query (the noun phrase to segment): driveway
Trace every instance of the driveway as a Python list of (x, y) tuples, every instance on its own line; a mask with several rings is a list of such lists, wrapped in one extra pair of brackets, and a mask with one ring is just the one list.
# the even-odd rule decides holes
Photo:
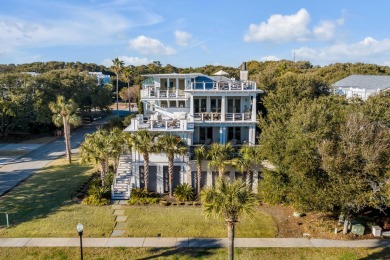
[[(13, 151), (26, 151), (28, 152), (20, 157), (17, 154), (13, 156), (6, 156), (8, 158), (0, 157), (0, 163), (2, 166), (0, 169), (0, 196), (1, 196), (13, 188), (19, 183), (33, 174), (33, 173), (42, 168), (51, 161), (61, 156), (65, 155), (65, 146), (64, 137), (61, 137), (49, 143), (45, 144), (32, 144), (28, 145), (24, 144), (12, 144), (4, 145), (0, 148), (4, 150), (14, 149)], [(71, 134), (71, 148), (76, 149), (84, 139), (86, 134), (95, 132), (97, 128), (107, 121), (107, 118), (98, 120), (74, 130)], [(76, 150), (72, 150), (74, 153)]]

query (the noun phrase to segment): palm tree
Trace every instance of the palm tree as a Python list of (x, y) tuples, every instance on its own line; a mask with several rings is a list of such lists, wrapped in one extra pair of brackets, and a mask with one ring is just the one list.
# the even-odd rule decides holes
[(70, 98), (67, 102), (64, 96), (57, 96), (56, 102), (50, 102), (49, 105), (50, 110), (54, 113), (52, 119), (54, 124), (59, 127), (62, 126), (64, 127), (64, 134), (66, 149), (66, 156), (69, 163), (71, 163), (71, 157), (70, 134), (70, 130), (71, 126), (78, 126), (81, 122), (81, 118), (75, 113), (77, 109), (77, 104)]
[(168, 163), (169, 183), (169, 196), (172, 197), (173, 195), (172, 185), (173, 179), (173, 169), (174, 159), (175, 155), (185, 155), (188, 149), (188, 148), (185, 142), (179, 137), (174, 135), (168, 134), (167, 134), (158, 138), (158, 146), (160, 147), (160, 151), (162, 151), (167, 154), (168, 159)]
[(259, 150), (259, 148), (255, 146), (251, 146), (244, 144), (239, 151), (240, 156), (233, 159), (232, 163), (235, 167), (237, 169), (242, 173), (246, 172), (246, 186), (249, 192), (250, 189), (251, 191), (252, 181), (251, 183), (252, 178), (253, 170), (252, 172), (252, 167), (260, 161)]
[(208, 165), (211, 166), (217, 169), (218, 169), (219, 175), (221, 177), (222, 177), (227, 166), (231, 164), (229, 159), (234, 149), (230, 143), (224, 144), (214, 143), (210, 146), (210, 150), (208, 151), (208, 155), (211, 160)]
[(198, 196), (200, 196), (201, 186), (201, 181), (202, 165), (203, 159), (204, 161), (207, 157), (207, 151), (204, 145), (200, 145), (202, 146), (195, 148), (195, 152), (194, 150), (195, 155), (195, 159), (197, 163), (197, 192)]
[(109, 133), (108, 139), (110, 140), (110, 150), (109, 154), (112, 159), (113, 163), (113, 171), (116, 172), (119, 163), (119, 159), (126, 147), (124, 146), (125, 138), (124, 132), (119, 128), (115, 127)]
[(202, 206), (207, 217), (223, 218), (224, 219), (228, 229), (228, 259), (234, 259), (234, 248), (235, 226), (238, 221), (239, 216), (243, 213), (249, 214), (252, 213), (257, 200), (255, 194), (247, 190), (244, 183), (241, 180), (237, 180), (231, 183), (223, 178), (219, 178), (216, 184), (202, 191), (201, 198)]
[(110, 153), (112, 149), (111, 145), (110, 134), (106, 130), (102, 129), (98, 129), (97, 131), (92, 134), (87, 134), (84, 141), (80, 146), (79, 151), (80, 159), (80, 163), (89, 163), (91, 162), (97, 166), (98, 166), (101, 175), (102, 187), (105, 187), (105, 177), (109, 170), (109, 165)]
[(128, 99), (129, 113), (131, 112), (130, 103), (130, 84), (132, 76), (132, 70), (128, 67), (124, 69), (124, 71), (123, 75), (126, 81), (127, 85), (127, 93)]
[(116, 103), (117, 113), (119, 116), (119, 108), (118, 104), (119, 100), (118, 95), (118, 87), (119, 75), (122, 70), (123, 66), (124, 66), (124, 62), (117, 57), (118, 58), (116, 58), (112, 60), (113, 64), (112, 69), (115, 73), (116, 75)]
[(136, 150), (138, 152), (142, 154), (144, 161), (144, 185), (145, 183), (144, 189), (148, 190), (149, 170), (149, 154), (158, 151), (157, 146), (155, 143), (155, 140), (159, 134), (160, 133), (153, 132), (146, 130), (140, 130), (133, 134), (132, 134), (130, 139), (133, 146)]

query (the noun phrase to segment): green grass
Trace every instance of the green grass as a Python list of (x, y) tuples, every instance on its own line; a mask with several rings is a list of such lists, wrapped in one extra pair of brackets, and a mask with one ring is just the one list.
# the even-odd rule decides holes
[[(389, 259), (390, 253), (390, 248), (384, 248), (369, 249), (361, 248), (268, 248), (254, 249), (240, 248), (235, 250), (235, 259), (241, 259), (245, 260), (250, 259), (263, 259), (272, 260), (276, 259), (301, 260), (320, 260), (324, 259), (329, 260), (344, 260), (367, 259)], [(189, 248), (165, 248), (161, 249), (157, 248), (127, 248), (120, 247), (116, 248), (84, 248), (84, 259), (114, 259), (118, 260), (123, 259), (227, 259), (227, 250), (223, 248), (219, 249), (213, 249), (201, 248), (197, 249)], [(79, 259), (80, 253), (79, 248), (0, 248), (0, 259), (23, 259), (27, 260), (50, 259)]]
[[(157, 205), (153, 206), (129, 206), (125, 211), (129, 219), (124, 236), (139, 237), (147, 236), (154, 237), (159, 233), (163, 237), (227, 237), (227, 231), (224, 222), (213, 219), (206, 219), (202, 212), (202, 208), (193, 206), (164, 206)], [(242, 217), (236, 228), (236, 237), (276, 237), (277, 233), (277, 227), (271, 216), (257, 210), (252, 217), (244, 216)]]
[(80, 221), (85, 227), (85, 236), (90, 237), (108, 237), (112, 230), (114, 223), (114, 218), (111, 213), (112, 211), (109, 206), (103, 207), (95, 207), (76, 204), (71, 201), (71, 193), (73, 192), (89, 178), (93, 171), (92, 166), (81, 166), (77, 161), (77, 157), (74, 157), (74, 163), (68, 164), (66, 160), (62, 158), (54, 161), (0, 198), (0, 225), (5, 226), (6, 222), (5, 213), (9, 213), (10, 228), (0, 228), (0, 237), (77, 237), (76, 226)]

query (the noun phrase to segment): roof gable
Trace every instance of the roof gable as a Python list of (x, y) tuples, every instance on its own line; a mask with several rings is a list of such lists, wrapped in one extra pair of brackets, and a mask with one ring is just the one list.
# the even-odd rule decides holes
[(359, 88), (363, 89), (382, 90), (389, 89), (390, 87), (390, 76), (376, 75), (352, 75), (334, 83), (333, 85), (334, 87), (345, 88)]

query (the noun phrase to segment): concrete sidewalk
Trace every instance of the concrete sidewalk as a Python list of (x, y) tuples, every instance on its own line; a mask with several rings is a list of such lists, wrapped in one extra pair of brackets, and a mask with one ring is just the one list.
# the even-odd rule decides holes
[[(162, 248), (166, 247), (201, 248), (212, 248), (227, 247), (228, 238), (173, 238), (141, 237), (139, 238), (83, 238), (83, 247), (155, 247)], [(352, 240), (347, 241), (343, 240), (336, 240), (297, 238), (235, 238), (235, 247), (242, 248), (270, 248), (274, 247), (295, 248), (348, 247), (346, 248), (360, 247), (367, 248), (386, 247), (390, 247), (390, 239)], [(80, 244), (79, 238), (0, 238), (0, 247), (78, 247)]]

